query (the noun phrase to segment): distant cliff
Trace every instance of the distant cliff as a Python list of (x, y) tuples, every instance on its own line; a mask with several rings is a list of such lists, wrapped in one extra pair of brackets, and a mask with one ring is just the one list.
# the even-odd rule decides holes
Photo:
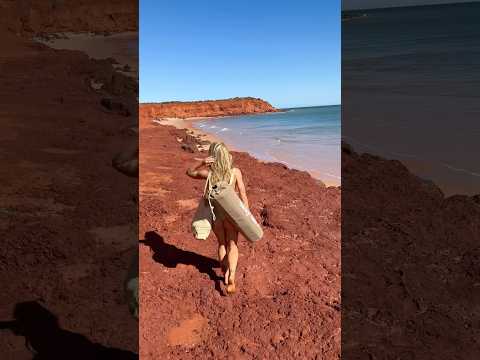
[(279, 111), (269, 103), (261, 99), (249, 97), (243, 98), (236, 98), (220, 100), (214, 100), (186, 102), (144, 103), (140, 106), (152, 116), (157, 117), (174, 117), (179, 118), (202, 117), (212, 117), (221, 116), (240, 115), (258, 113), (275, 112)]

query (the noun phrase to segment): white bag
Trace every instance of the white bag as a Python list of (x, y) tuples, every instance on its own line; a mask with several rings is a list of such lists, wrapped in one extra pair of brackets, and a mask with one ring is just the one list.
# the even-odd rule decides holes
[(212, 229), (212, 223), (213, 221), (210, 207), (207, 200), (203, 196), (200, 200), (199, 205), (193, 218), (192, 223), (192, 231), (196, 239), (201, 240), (206, 240), (208, 237)]
[(211, 232), (214, 219), (213, 211), (210, 204), (208, 199), (206, 198), (208, 191), (210, 188), (210, 172), (209, 173), (205, 185), (203, 196), (199, 201), (199, 205), (193, 218), (191, 228), (192, 226), (192, 231), (196, 239), (201, 240), (206, 240)]

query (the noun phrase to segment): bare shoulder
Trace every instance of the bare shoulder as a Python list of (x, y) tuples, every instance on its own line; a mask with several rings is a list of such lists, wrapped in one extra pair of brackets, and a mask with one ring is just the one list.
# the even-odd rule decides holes
[(234, 169), (233, 167), (233, 173), (234, 173), (236, 177), (241, 177), (242, 175), (241, 171), (240, 169), (235, 167)]

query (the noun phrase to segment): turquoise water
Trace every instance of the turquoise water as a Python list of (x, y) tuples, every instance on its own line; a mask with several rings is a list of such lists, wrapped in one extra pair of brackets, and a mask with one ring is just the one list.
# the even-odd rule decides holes
[(278, 113), (270, 113), (257, 115), (225, 117), (214, 119), (203, 120), (194, 124), (195, 127), (205, 132), (214, 134), (237, 150), (246, 151), (260, 160), (283, 163), (292, 168), (309, 171), (312, 175), (331, 185), (340, 185), (340, 140), (341, 136), (340, 113), (340, 105), (326, 106), (285, 109)]

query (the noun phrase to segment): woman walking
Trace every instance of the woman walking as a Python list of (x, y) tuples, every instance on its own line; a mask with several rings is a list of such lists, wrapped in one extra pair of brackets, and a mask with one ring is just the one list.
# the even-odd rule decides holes
[[(213, 142), (209, 148), (209, 156), (187, 170), (187, 175), (196, 179), (206, 179), (212, 187), (216, 184), (223, 181), (229, 183), (237, 192), (244, 205), (248, 208), (249, 206), (244, 183), (240, 169), (233, 167), (233, 158), (224, 143), (219, 143)], [(238, 259), (238, 232), (233, 225), (222, 213), (217, 213), (213, 225), (213, 229), (218, 241), (218, 256), (224, 276), (227, 293), (232, 295), (235, 291), (235, 275)]]

